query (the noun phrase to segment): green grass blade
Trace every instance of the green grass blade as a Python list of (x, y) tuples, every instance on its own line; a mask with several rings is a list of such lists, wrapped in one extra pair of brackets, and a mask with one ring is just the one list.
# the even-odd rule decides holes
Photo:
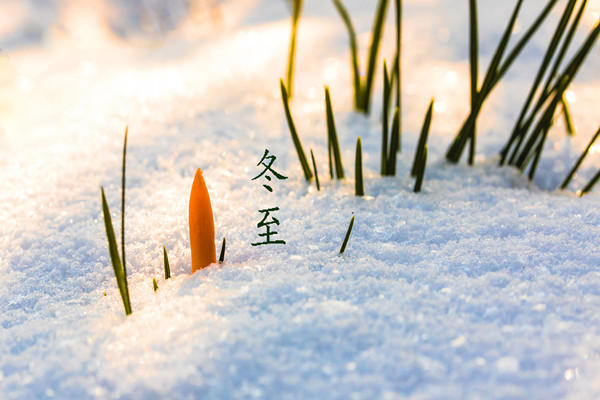
[(552, 121), (551, 123), (545, 126), (543, 132), (541, 139), (536, 149), (535, 154), (532, 165), (529, 171), (528, 177), (531, 182), (534, 178), (535, 172), (536, 172), (539, 161), (541, 157), (546, 139), (547, 139), (548, 133), (552, 125)]
[(309, 181), (311, 180), (313, 176), (309, 166), (307, 160), (294, 123), (292, 117), (289, 106), (288, 96), (283, 80), (280, 80), (280, 86), (282, 98), (283, 103), (287, 121), (291, 136), (298, 155), (299, 160), (301, 164), (304, 174), (306, 180)]
[(399, 109), (395, 107), (392, 126), (392, 131), (390, 148), (389, 153), (387, 159), (387, 169), (386, 174), (389, 176), (396, 176), (396, 169), (397, 153), (400, 139), (399, 135), (400, 131), (398, 127), (399, 125)]
[(382, 140), (381, 159), (380, 172), (382, 176), (386, 175), (387, 158), (388, 150), (388, 130), (389, 116), (388, 114), (390, 98), (390, 82), (387, 67), (385, 60), (384, 59), (383, 73), (384, 77), (383, 92), (383, 99), (382, 122)]
[(325, 94), (326, 116), (327, 120), (328, 136), (331, 142), (333, 155), (334, 160), (335, 164), (336, 175), (337, 179), (344, 179), (344, 171), (343, 167), (341, 154), (333, 112), (331, 103), (331, 99), (329, 89), (326, 85), (325, 90)]
[(568, 134), (570, 136), (574, 136), (576, 132), (575, 131), (574, 125), (572, 119), (570, 108), (568, 104), (568, 101), (566, 100), (564, 94), (560, 100), (561, 104), (561, 108), (563, 117), (565, 122), (565, 126)]
[(358, 63), (358, 48), (356, 38), (356, 34), (351, 20), (347, 11), (340, 0), (332, 0), (345, 25), (348, 32), (349, 38), (351, 58), (351, 63), (354, 91), (354, 105), (356, 110), (361, 109), (362, 88)]
[(600, 178), (600, 172), (599, 170), (596, 174), (584, 188), (579, 193), (579, 195), (580, 197), (587, 193), (591, 191)]
[(561, 190), (564, 190), (568, 185), (584, 160), (594, 143), (600, 135), (600, 126), (590, 141), (585, 149), (582, 153), (573, 167), (565, 179), (562, 183), (560, 187)]
[[(479, 69), (478, 44), (478, 28), (477, 5), (477, 0), (469, 0), (470, 29), (469, 33), (470, 41), (470, 89), (470, 94), (471, 110), (475, 109), (478, 95), (478, 73)], [(471, 132), (469, 152), (469, 164), (473, 166), (475, 154), (476, 127), (474, 127)]]
[(155, 293), (158, 289), (158, 285), (155, 277), (153, 277), (152, 279), (153, 289)]
[(401, 125), (402, 95), (402, 43), (402, 0), (395, 0), (395, 4), (396, 16), (395, 20), (396, 22), (396, 53), (394, 66), (394, 70), (396, 78), (396, 108), (400, 109), (399, 117), (400, 117), (398, 126), (401, 131)]
[(357, 139), (355, 157), (355, 196), (364, 196), (365, 192), (364, 191), (363, 172), (362, 167), (362, 148), (361, 139), (359, 136)]
[(379, 0), (378, 6), (372, 31), (371, 41), (369, 49), (369, 54), (366, 72), (365, 85), (362, 101), (362, 110), (369, 114), (374, 78), (376, 67), (377, 58), (381, 42), (385, 20), (385, 16), (388, 4), (388, 0)]
[(330, 179), (334, 180), (334, 174), (333, 169), (334, 171), (333, 162), (333, 149), (330, 137), (328, 136), (328, 162)]
[(413, 191), (415, 193), (419, 193), (421, 190), (425, 172), (428, 153), (428, 150), (427, 145), (425, 145), (421, 155), (421, 159), (419, 163), (419, 167), (417, 172), (415, 184)]
[(106, 199), (103, 187), (101, 187), (101, 193), (103, 214), (111, 262), (124, 307), (126, 315), (128, 315), (132, 312), (130, 303), (128, 290), (126, 280), (127, 282), (127, 276), (125, 275), (119, 254), (113, 227), (112, 220)]
[(347, 246), (348, 241), (352, 231), (355, 218), (354, 215), (351, 220), (348, 228), (342, 245), (339, 253), (340, 255), (344, 253)]
[(223, 263), (225, 259), (226, 243), (226, 238), (224, 237), (222, 241), (222, 245), (221, 247), (219, 259), (219, 263)]
[(286, 83), (287, 91), (290, 98), (292, 98), (293, 94), (293, 79), (295, 59), (297, 31), (298, 22), (301, 14), (303, 0), (293, 0), (292, 21), (292, 28), (291, 32), (290, 45), (288, 57), (287, 78)]
[(122, 168), (121, 191), (121, 247), (122, 263), (124, 275), (127, 275), (125, 251), (125, 198), (126, 176), (126, 154), (128, 134), (128, 126), (126, 126), (124, 136), (124, 140), (122, 158)]
[(432, 120), (434, 103), (434, 98), (430, 102), (424, 121), (415, 154), (411, 171), (411, 176), (415, 178), (418, 174), (421, 161), (424, 149), (427, 142), (428, 137)]
[(320, 191), (320, 184), (319, 180), (317, 167), (313, 152), (312, 148), (311, 147), (310, 151), (312, 162), (315, 178), (317, 190)]
[(165, 246), (163, 246), (163, 260), (164, 268), (165, 280), (169, 279), (171, 276), (170, 265), (169, 263), (167, 251)]

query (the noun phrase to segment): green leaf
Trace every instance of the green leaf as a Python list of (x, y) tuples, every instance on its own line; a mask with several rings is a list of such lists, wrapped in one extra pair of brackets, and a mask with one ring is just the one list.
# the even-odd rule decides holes
[(288, 57), (287, 78), (287, 89), (290, 99), (293, 95), (293, 78), (295, 59), (295, 55), (297, 32), (297, 28), (302, 8), (303, 0), (293, 0), (292, 21), (292, 28), (291, 32), (290, 45)]
[(418, 143), (413, 164), (411, 171), (411, 176), (416, 177), (418, 176), (420, 164), (422, 162), (423, 152), (425, 148), (427, 141), (430, 129), (433, 114), (434, 100), (433, 98), (430, 102), (424, 121)]
[(170, 278), (171, 277), (170, 266), (167, 253), (165, 246), (163, 246), (163, 256), (164, 268), (165, 280)]
[(123, 269), (114, 232), (112, 221), (107, 201), (105, 195), (103, 187), (101, 187), (101, 194), (103, 214), (111, 262), (124, 307), (126, 315), (128, 315), (132, 313), (127, 285), (127, 277)]
[(356, 110), (361, 109), (362, 97), (362, 87), (358, 63), (358, 50), (355, 31), (348, 13), (340, 0), (332, 0), (347, 29), (349, 37), (351, 60), (351, 64), (354, 89), (354, 105)]
[(311, 147), (310, 151), (313, 167), (314, 172), (315, 176), (316, 186), (318, 191), (320, 191), (320, 184), (319, 180), (317, 167), (313, 152), (312, 148)]

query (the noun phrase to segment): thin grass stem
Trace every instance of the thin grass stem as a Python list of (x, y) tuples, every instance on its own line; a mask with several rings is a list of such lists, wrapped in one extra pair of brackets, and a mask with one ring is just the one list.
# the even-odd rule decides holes
[[(476, 108), (476, 105), (478, 93), (478, 73), (479, 69), (478, 44), (478, 28), (477, 5), (477, 0), (469, 0), (470, 29), (469, 34), (470, 39), (469, 43), (470, 51), (470, 101), (472, 110)], [(469, 150), (469, 165), (473, 165), (475, 154), (476, 127), (472, 128)]]
[(287, 121), (291, 136), (298, 155), (299, 160), (303, 170), (304, 175), (306, 180), (310, 182), (313, 176), (309, 166), (299, 137), (294, 123), (292, 117), (290, 110), (287, 92), (284, 83), (280, 78), (280, 86), (282, 98), (283, 103)]
[(400, 129), (398, 128), (400, 121), (399, 113), (399, 109), (396, 107), (394, 111), (392, 126), (392, 131), (390, 147), (389, 153), (387, 159), (387, 168), (386, 175), (391, 176), (396, 176), (396, 168), (397, 154), (400, 141)]
[(380, 172), (382, 176), (386, 175), (387, 160), (388, 148), (388, 143), (389, 115), (388, 115), (390, 99), (390, 81), (388, 73), (386, 61), (384, 59), (383, 72), (384, 83), (383, 86), (383, 99), (382, 122), (382, 140), (381, 159)]
[(573, 136), (576, 134), (569, 105), (564, 95), (563, 95), (560, 101), (561, 103), (561, 108), (563, 117), (565, 122), (565, 126), (568, 134), (569, 136)]
[(432, 120), (434, 103), (434, 98), (430, 102), (424, 121), (415, 154), (411, 171), (411, 176), (416, 177), (419, 171), (419, 167), (422, 159), (424, 149), (427, 142), (428, 137)]
[(386, 10), (387, 10), (388, 0), (379, 0), (378, 6), (372, 31), (371, 41), (369, 49), (369, 54), (366, 72), (365, 83), (363, 95), (363, 99), (362, 110), (368, 114), (370, 109), (372, 91), (376, 67), (377, 58), (381, 42), (385, 20)]
[(303, 0), (293, 0), (292, 20), (292, 24), (289, 53), (288, 55), (288, 59), (287, 76), (286, 74), (287, 91), (290, 98), (294, 97), (293, 96), (293, 80), (295, 60), (296, 47), (297, 29), (302, 7)]
[(165, 246), (163, 246), (163, 260), (164, 268), (165, 280), (169, 279), (171, 276), (170, 266), (168, 256), (167, 251)]
[(344, 179), (344, 172), (341, 154), (333, 112), (331, 103), (331, 99), (329, 89), (326, 85), (325, 90), (325, 94), (326, 116), (327, 120), (328, 136), (330, 140), (332, 147), (333, 157), (335, 164), (336, 175), (337, 179)]
[(223, 263), (225, 259), (226, 243), (226, 238), (224, 237), (222, 241), (222, 244), (220, 252), (219, 260), (218, 262), (222, 264)]
[(591, 191), (600, 178), (600, 172), (599, 170), (596, 174), (590, 181), (579, 193), (579, 195), (580, 197), (587, 193)]
[(155, 293), (158, 289), (158, 285), (155, 277), (153, 277), (152, 279), (153, 289)]
[(359, 136), (357, 139), (355, 157), (355, 196), (364, 196), (365, 192), (364, 191), (363, 172), (362, 165), (362, 148), (361, 139)]
[(421, 192), (423, 182), (425, 173), (427, 159), (428, 153), (428, 149), (427, 145), (425, 145), (421, 155), (421, 161), (420, 159), (415, 184), (413, 190), (414, 193), (417, 193)]
[(126, 156), (128, 133), (128, 126), (126, 126), (124, 136), (124, 140), (122, 156), (122, 168), (121, 191), (121, 250), (123, 270), (125, 275), (127, 274), (126, 264), (125, 249), (125, 200), (126, 178)]
[(320, 191), (320, 184), (319, 180), (317, 167), (315, 159), (312, 148), (311, 147), (310, 152), (312, 161), (313, 169), (315, 177), (316, 186), (318, 191)]
[(355, 218), (355, 216), (352, 216), (351, 220), (349, 225), (343, 242), (339, 253), (341, 255), (344, 253), (352, 231)]
[(597, 139), (600, 135), (600, 126), (598, 129), (574, 165), (562, 183), (560, 187), (561, 190), (564, 190), (568, 185), (584, 160), (593, 145)]
[(348, 32), (349, 37), (353, 83), (354, 89), (354, 105), (356, 110), (360, 110), (362, 102), (362, 87), (358, 63), (358, 49), (355, 30), (347, 11), (340, 0), (332, 0), (345, 25)]

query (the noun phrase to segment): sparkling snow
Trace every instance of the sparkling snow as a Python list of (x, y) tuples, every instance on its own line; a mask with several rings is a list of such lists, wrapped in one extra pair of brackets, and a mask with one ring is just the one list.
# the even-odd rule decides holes
[[(567, 139), (561, 119), (553, 129), (533, 184), (513, 169), (497, 167), (496, 155), (507, 137), (557, 18), (556, 11), (490, 99), (482, 115), (476, 167), (446, 165), (443, 153), (466, 114), (468, 105), (467, 2), (445, 0), (405, 2), (404, 77), (404, 134), (397, 178), (379, 177), (380, 123), (380, 78), (369, 119), (352, 112), (347, 34), (330, 1), (306, 0), (299, 33), (293, 113), (306, 151), (314, 148), (323, 190), (305, 184), (283, 115), (277, 80), (285, 74), (290, 16), (284, 0), (197, 0), (189, 10), (184, 1), (3, 1), (0, 7), (0, 235), (0, 399), (132, 398), (413, 399), (565, 398), (592, 399), (600, 397), (600, 188), (581, 199), (574, 195), (600, 168), (599, 147), (595, 147), (567, 192), (555, 190), (599, 124), (600, 59), (597, 45), (568, 94), (578, 134)], [(226, 262), (190, 275), (186, 204), (195, 170), (202, 167), (212, 198), (218, 242), (227, 237)], [(120, 154), (125, 124), (130, 130), (127, 166), (126, 251), (133, 315), (125, 318), (109, 259), (100, 203), (100, 184), (105, 187), (116, 228), (119, 232)], [(342, 183), (328, 180), (323, 84), (330, 85), (347, 177)], [(480, 1), (482, 68), (484, 72), (514, 2)], [(415, 196), (408, 173), (420, 128), (430, 97), (436, 98), (424, 192)], [(288, 245), (254, 247), (260, 208), (278, 206), (279, 232)], [(361, 44), (360, 62), (364, 64), (375, 2), (347, 1)], [(265, 147), (278, 157), (274, 167), (291, 179), (275, 183), (272, 195), (252, 180)], [(362, 136), (367, 198), (354, 197), (354, 144)], [(382, 53), (391, 60), (394, 48), (391, 7)], [(525, 2), (519, 29), (524, 28), (544, 2)], [(599, 16), (600, 1), (590, 1), (584, 22), (588, 30)], [(357, 218), (345, 255), (337, 254), (352, 214)], [(168, 248), (173, 278), (166, 282), (162, 275), (162, 244)], [(143, 4), (155, 7), (156, 14), (144, 15)], [(159, 291), (152, 291), (152, 276), (158, 279)]]

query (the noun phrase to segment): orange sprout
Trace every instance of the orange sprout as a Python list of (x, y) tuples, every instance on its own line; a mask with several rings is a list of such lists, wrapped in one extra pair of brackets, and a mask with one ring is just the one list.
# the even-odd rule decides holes
[(216, 262), (215, 233), (213, 216), (209, 193), (204, 180), (201, 169), (197, 169), (190, 194), (189, 211), (189, 226), (192, 266), (192, 273), (209, 265)]

